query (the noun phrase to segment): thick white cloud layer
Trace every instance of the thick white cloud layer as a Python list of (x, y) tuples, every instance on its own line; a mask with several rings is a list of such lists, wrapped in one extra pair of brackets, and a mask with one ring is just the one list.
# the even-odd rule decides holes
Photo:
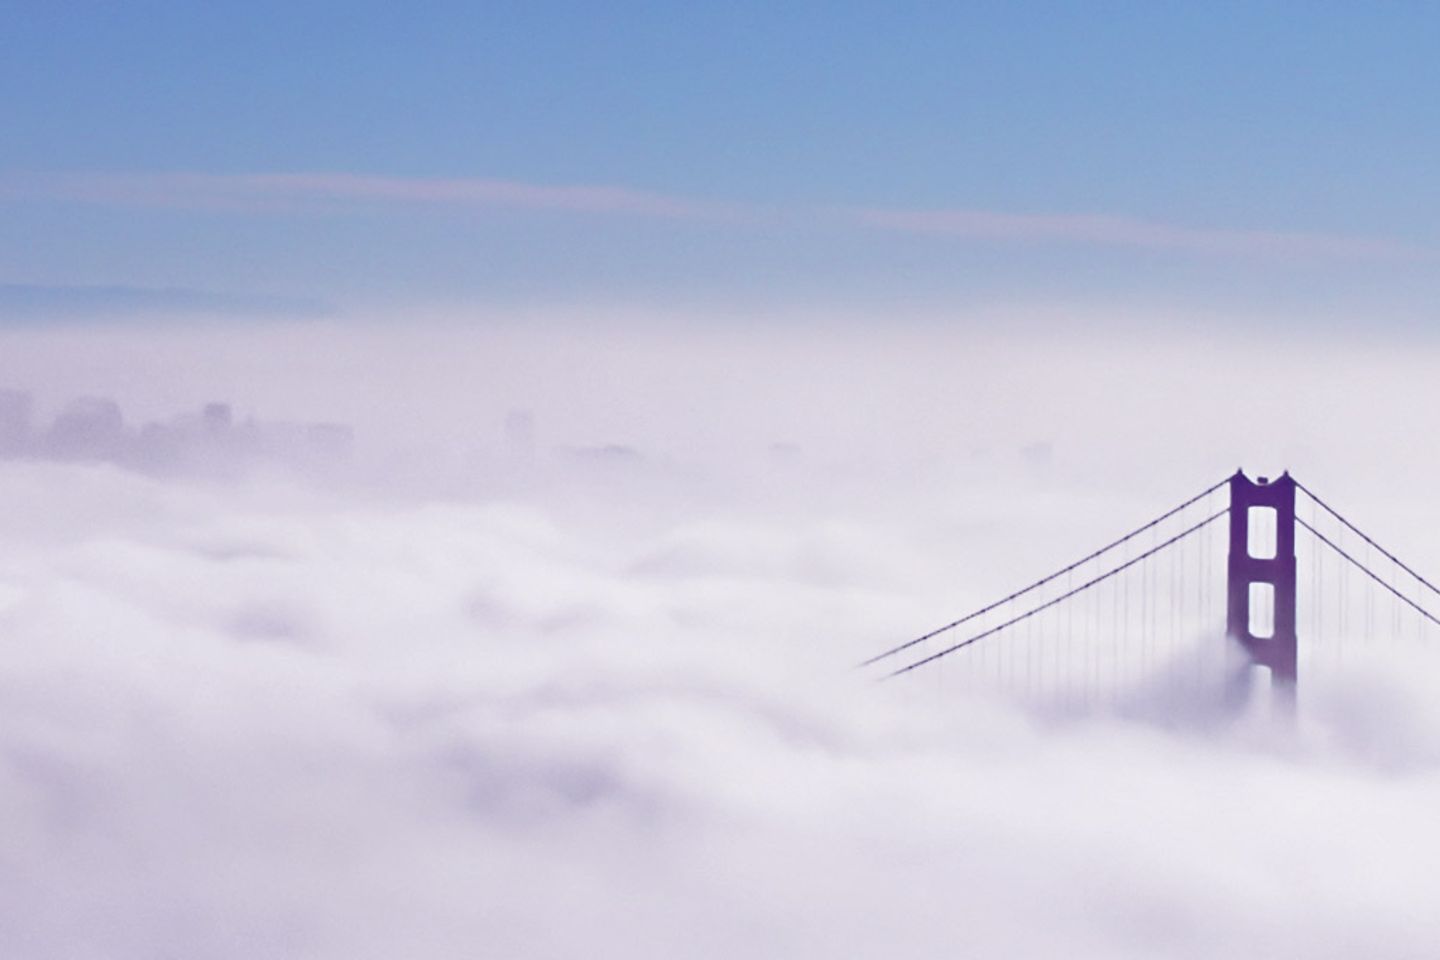
[[(927, 423), (882, 436), (883, 412), (907, 408), (893, 358), (841, 352), (870, 388), (853, 396), (817, 377), (813, 422), (907, 452), (900, 466), (842, 454), (844, 436), (771, 435), (763, 398), (803, 396), (780, 381), (759, 340), (726, 355), (754, 358), (755, 381), (713, 402), (733, 415), (698, 451), (720, 461), (726, 444), (799, 442), (801, 459), (713, 468), (668, 442), (685, 436), (684, 379), (652, 386), (659, 418), (637, 442), (651, 455), (636, 468), (559, 460), (517, 480), (397, 488), (388, 480), (327, 489), (262, 478), (236, 486), (157, 482), (100, 465), (0, 464), (0, 954), (25, 960), (192, 958), (869, 957), (1430, 956), (1440, 934), (1432, 876), (1440, 854), (1440, 710), (1433, 705), (1440, 655), (1364, 660), (1309, 685), (1298, 729), (1276, 729), (1259, 719), (1196, 727), (1160, 710), (1059, 717), (995, 698), (939, 697), (928, 684), (875, 684), (847, 668), (858, 657), (1070, 556), (1217, 477), (1187, 472), (1206, 452), (1152, 440), (1130, 463), (1178, 450), (1130, 499), (1082, 446), (1120, 449), (1158, 417), (1112, 397), (1076, 402), (1131, 413), (1113, 427), (1038, 435), (1040, 400), (1026, 391), (971, 432), (963, 414), (936, 415), (933, 444), (965, 449), (918, 481)], [(990, 345), (993, 383), (1043, 364), (1079, 371), (1132, 356), (1126, 348), (1028, 360)], [(561, 386), (535, 400), (570, 443), (605, 442), (604, 423), (562, 416), (584, 403)], [(365, 428), (336, 383), (280, 374), (264, 402), (293, 404), (309, 385)], [(200, 391), (166, 384), (148, 398), (116, 369), (114, 390), (141, 403)], [(1144, 397), (1200, 419), (1201, 407), (1152, 384)], [(592, 388), (622, 410), (641, 403), (633, 384)], [(629, 370), (622, 345), (602, 355), (608, 375)], [(720, 362), (681, 351), (671, 354), (719, 377)], [(1015, 452), (1040, 440), (1053, 444), (1053, 461)], [(1385, 433), (1348, 435), (1381, 450)], [(474, 360), (476, 378), (505, 371)], [(1292, 373), (1291, 389), (1318, 389)]]

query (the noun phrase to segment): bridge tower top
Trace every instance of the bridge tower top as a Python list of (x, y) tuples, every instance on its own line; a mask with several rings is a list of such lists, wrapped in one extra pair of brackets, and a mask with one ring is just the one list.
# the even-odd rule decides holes
[[(1230, 501), (1229, 518), (1230, 531), (1227, 586), (1227, 634), (1247, 651), (1253, 663), (1269, 670), (1273, 690), (1284, 703), (1293, 704), (1298, 658), (1295, 535), (1296, 483), (1287, 471), (1274, 481), (1262, 476), (1253, 481), (1239, 470), (1229, 480)], [(1266, 528), (1274, 532), (1273, 540), (1256, 534)]]

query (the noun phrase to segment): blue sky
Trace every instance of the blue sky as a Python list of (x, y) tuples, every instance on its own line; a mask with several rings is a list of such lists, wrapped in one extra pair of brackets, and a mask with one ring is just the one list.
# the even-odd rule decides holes
[(1425, 317), (1436, 292), (1438, 184), (1440, 8), (1428, 4), (1230, 3), (681, 4), (677, 3), (0, 3), (0, 289), (27, 291), (98, 287), (331, 304), (634, 302), (705, 304), (1059, 302), (1213, 307), (1280, 312), (1379, 310), (1388, 316)]

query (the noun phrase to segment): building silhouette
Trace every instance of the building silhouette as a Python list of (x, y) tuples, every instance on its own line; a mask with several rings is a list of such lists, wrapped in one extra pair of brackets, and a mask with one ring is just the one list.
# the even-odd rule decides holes
[(132, 428), (127, 424), (119, 404), (106, 397), (85, 397), (68, 402), (43, 433), (35, 425), (33, 397), (22, 391), (0, 389), (0, 459), (24, 458), (74, 462), (105, 462), (154, 475), (235, 478), (255, 468), (274, 467), (307, 473), (329, 473), (351, 460), (354, 444), (354, 429), (343, 423), (237, 420), (230, 404), (211, 401), (196, 412)]
[(28, 454), (33, 440), (33, 398), (28, 392), (0, 388), (0, 457), (12, 458)]
[(57, 417), (43, 438), (43, 452), (53, 459), (68, 460), (116, 460), (126, 452), (125, 424), (119, 405), (111, 399), (96, 397), (84, 397), (70, 402)]

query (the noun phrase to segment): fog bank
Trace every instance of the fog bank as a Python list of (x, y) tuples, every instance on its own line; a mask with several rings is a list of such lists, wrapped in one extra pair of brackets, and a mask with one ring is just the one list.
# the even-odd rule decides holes
[(1414, 512), (1430, 451), (1403, 440), (1421, 427), (1426, 354), (1327, 348), (1293, 356), (1195, 341), (1022, 334), (731, 331), (429, 326), (345, 331), (310, 324), (241, 330), (152, 327), (6, 333), (0, 353), (0, 383), (34, 391), (42, 412), (77, 394), (112, 395), (138, 417), (166, 417), (214, 399), (234, 403), (239, 414), (353, 424), (357, 457), (343, 478), (260, 470), (236, 477), (162, 478), (109, 463), (21, 458), (0, 465), (0, 945), (16, 958), (291, 957), (858, 957), (1427, 956), (1440, 931), (1426, 883), (1440, 849), (1430, 816), (1440, 796), (1436, 658), (1357, 659), (1346, 674), (1312, 678), (1296, 730), (1253, 719), (1199, 728), (1160, 713), (1053, 715), (996, 697), (947, 697), (929, 684), (874, 684), (849, 664), (1059, 565), (1234, 469), (1288, 466), (1344, 498), (1423, 571), (1437, 552)]

